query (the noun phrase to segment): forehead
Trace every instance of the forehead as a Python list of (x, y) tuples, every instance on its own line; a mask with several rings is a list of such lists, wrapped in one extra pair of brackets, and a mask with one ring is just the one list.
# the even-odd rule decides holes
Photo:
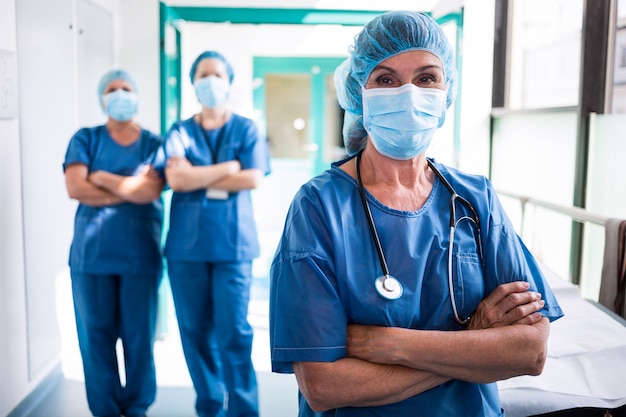
[(116, 90), (123, 89), (131, 91), (134, 91), (133, 85), (124, 80), (118, 79), (112, 81), (105, 87), (104, 92), (107, 92)]
[(227, 70), (226, 66), (223, 61), (217, 58), (206, 58), (201, 60), (198, 64), (196, 68), (196, 75), (203, 73), (227, 75)]
[(423, 50), (412, 50), (403, 52), (388, 58), (379, 63), (374, 69), (375, 70), (382, 66), (397, 69), (416, 69), (424, 67), (439, 67), (443, 72), (443, 64), (439, 57), (430, 52)]

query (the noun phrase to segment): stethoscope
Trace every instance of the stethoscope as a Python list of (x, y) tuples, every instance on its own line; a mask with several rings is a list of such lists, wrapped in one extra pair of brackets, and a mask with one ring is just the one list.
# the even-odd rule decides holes
[[(471, 318), (471, 315), (465, 318), (461, 318), (458, 311), (454, 294), (453, 275), (453, 249), (455, 232), (457, 224), (463, 220), (468, 220), (475, 225), (476, 231), (475, 237), (477, 244), (481, 263), (483, 258), (480, 234), (480, 224), (477, 212), (471, 203), (457, 193), (448, 181), (429, 159), (427, 159), (428, 165), (433, 171), (451, 194), (450, 203), (450, 229), (448, 255), (448, 282), (450, 298), (455, 321), (459, 324), (464, 325), (468, 323)], [(360, 172), (360, 162), (362, 151), (356, 155), (356, 178), (360, 196), (368, 222), (371, 234), (375, 244), (383, 274), (375, 279), (375, 287), (378, 293), (384, 298), (390, 300), (395, 300), (400, 298), (403, 293), (403, 287), (399, 280), (390, 275), (380, 240), (378, 236), (371, 211), (365, 195), (364, 188), (362, 184)], [(469, 209), (471, 216), (464, 215), (456, 221), (456, 201), (458, 201)]]

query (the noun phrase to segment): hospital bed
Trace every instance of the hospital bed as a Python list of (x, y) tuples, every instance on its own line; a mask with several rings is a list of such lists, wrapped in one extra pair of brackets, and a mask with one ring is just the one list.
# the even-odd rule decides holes
[(544, 272), (564, 312), (565, 316), (551, 324), (551, 331), (548, 344), (548, 355), (543, 372), (539, 377), (523, 376), (509, 379), (498, 383), (502, 405), (506, 412), (506, 417), (523, 417), (558, 412), (550, 415), (559, 416), (604, 416), (604, 410), (615, 410), (613, 416), (626, 416), (626, 345), (626, 321), (599, 304), (583, 299), (579, 294), (578, 287), (564, 280), (549, 270), (544, 268)]
[(507, 417), (549, 416), (554, 417), (606, 417), (626, 417), (626, 323), (623, 305), (617, 307), (617, 295), (624, 292), (624, 280), (626, 265), (626, 220), (606, 218), (576, 207), (565, 207), (529, 197), (503, 191), (498, 191), (502, 196), (515, 198), (522, 203), (522, 224), (527, 205), (532, 205), (568, 216), (580, 223), (591, 222), (605, 227), (605, 247), (599, 303), (581, 298), (577, 285), (564, 280), (546, 267), (542, 269), (566, 315), (552, 324), (548, 345), (548, 354), (542, 375), (536, 377), (522, 376), (498, 382), (501, 401)]

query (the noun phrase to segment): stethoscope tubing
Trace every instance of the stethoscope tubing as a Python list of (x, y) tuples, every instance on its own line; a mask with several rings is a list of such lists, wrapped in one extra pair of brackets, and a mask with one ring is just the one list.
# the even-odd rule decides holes
[(389, 272), (385, 257), (383, 251), (381, 243), (374, 223), (372, 214), (369, 205), (367, 202), (364, 190), (361, 179), (360, 170), (360, 158), (362, 151), (356, 156), (356, 177), (361, 199), (365, 210), (368, 221), (369, 228), (373, 238), (378, 256), (379, 260), (384, 276), (389, 276)]
[(389, 300), (395, 300), (400, 298), (403, 293), (403, 287), (399, 280), (390, 275), (379, 237), (376, 229), (371, 211), (365, 195), (364, 188), (362, 184), (360, 172), (360, 161), (361, 151), (356, 157), (356, 177), (361, 200), (366, 214), (370, 231), (374, 242), (381, 267), (383, 271), (383, 275), (375, 279), (375, 288), (382, 297)]
[[(460, 317), (454, 293), (453, 270), (453, 255), (454, 239), (456, 228), (456, 212), (455, 201), (458, 200), (470, 210), (472, 217), (464, 216), (460, 219), (467, 218), (475, 224), (478, 237), (478, 243), (479, 256), (482, 263), (482, 250), (480, 236), (480, 221), (477, 212), (470, 202), (456, 193), (454, 189), (440, 171), (436, 168), (431, 160), (427, 158), (427, 162), (429, 166), (451, 194), (450, 203), (450, 227), (447, 269), (449, 293), (454, 317), (456, 322), (461, 325), (465, 325), (471, 320), (471, 315), (463, 319)], [(375, 287), (377, 291), (382, 297), (391, 300), (399, 299), (403, 292), (402, 284), (397, 279), (390, 275), (380, 240), (376, 229), (371, 210), (367, 201), (361, 178), (360, 169), (360, 158), (363, 151), (360, 151), (356, 156), (356, 178), (360, 196), (368, 222), (368, 224), (375, 246), (383, 274), (375, 280)]]

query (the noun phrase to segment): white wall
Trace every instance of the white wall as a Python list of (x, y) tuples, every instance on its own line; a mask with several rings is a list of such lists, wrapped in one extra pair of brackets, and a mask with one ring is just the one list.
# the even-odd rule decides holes
[[(56, 373), (60, 368), (62, 341), (56, 312), (72, 306), (58, 304), (57, 299), (72, 300), (60, 292), (70, 288), (62, 283), (68, 280), (67, 260), (73, 227), (73, 217), (76, 204), (68, 199), (65, 189), (62, 164), (67, 144), (71, 136), (80, 126), (79, 107), (83, 97), (97, 103), (96, 86), (78, 75), (79, 62), (101, 63), (100, 69), (118, 62), (119, 41), (86, 36), (103, 31), (99, 21), (86, 19), (83, 10), (109, 13), (116, 27), (108, 33), (119, 33), (119, 0), (60, 0), (53, 2), (42, 0), (0, 0), (0, 190), (2, 201), (0, 205), (0, 327), (3, 333), (0, 339), (0, 416), (5, 416), (18, 405), (47, 377)], [(101, 45), (85, 45), (85, 38), (114, 44), (112, 57), (110, 52), (103, 58)], [(151, 10), (158, 7), (158, 1), (142, 1)], [(16, 67), (14, 72), (6, 72), (7, 63)], [(12, 106), (13, 111), (6, 111), (6, 102)], [(151, 41), (158, 46), (158, 35)], [(157, 23), (152, 33), (159, 33)], [(102, 115), (92, 114), (95, 121)], [(151, 117), (158, 119), (158, 111)]]
[[(0, 118), (0, 213), (0, 328), (3, 332), (0, 341), (0, 415), (5, 415), (27, 391), (28, 377), (24, 267), (22, 223), (20, 143), (19, 142), (19, 120), (16, 113), (18, 104), (17, 79), (7, 80), (0, 69), (0, 94), (14, 110), (13, 117), (4, 119)], [(15, 56), (17, 49), (15, 0), (0, 0), (0, 51)], [(9, 65), (15, 62), (3, 61)]]
[(160, 54), (159, 39), (159, 0), (133, 0), (131, 1), (120, 1), (120, 30), (119, 65), (132, 73), (138, 84), (140, 99), (139, 111), (137, 117), (138, 121), (143, 127), (160, 134)]
[(484, 175), (488, 175), (489, 163), (491, 106), (492, 100), (493, 52), (495, 0), (482, 0), (480, 1), (466, 1), (464, 7), (464, 25), (462, 73), (462, 81), (460, 93), (461, 101), (460, 141), (461, 145), (459, 167), (465, 171)]
[(67, 248), (72, 226), (71, 217), (66, 215), (68, 205), (61, 166), (67, 141), (76, 125), (76, 91), (74, 66), (73, 3), (68, 0), (52, 3), (33, 0), (19, 0), (17, 4), (17, 27), (20, 111), (19, 119), (22, 173), (22, 201), (26, 306), (29, 380), (37, 380), (47, 373), (52, 365), (58, 360), (61, 349), (61, 340), (55, 315), (55, 281), (64, 272), (67, 256)]

